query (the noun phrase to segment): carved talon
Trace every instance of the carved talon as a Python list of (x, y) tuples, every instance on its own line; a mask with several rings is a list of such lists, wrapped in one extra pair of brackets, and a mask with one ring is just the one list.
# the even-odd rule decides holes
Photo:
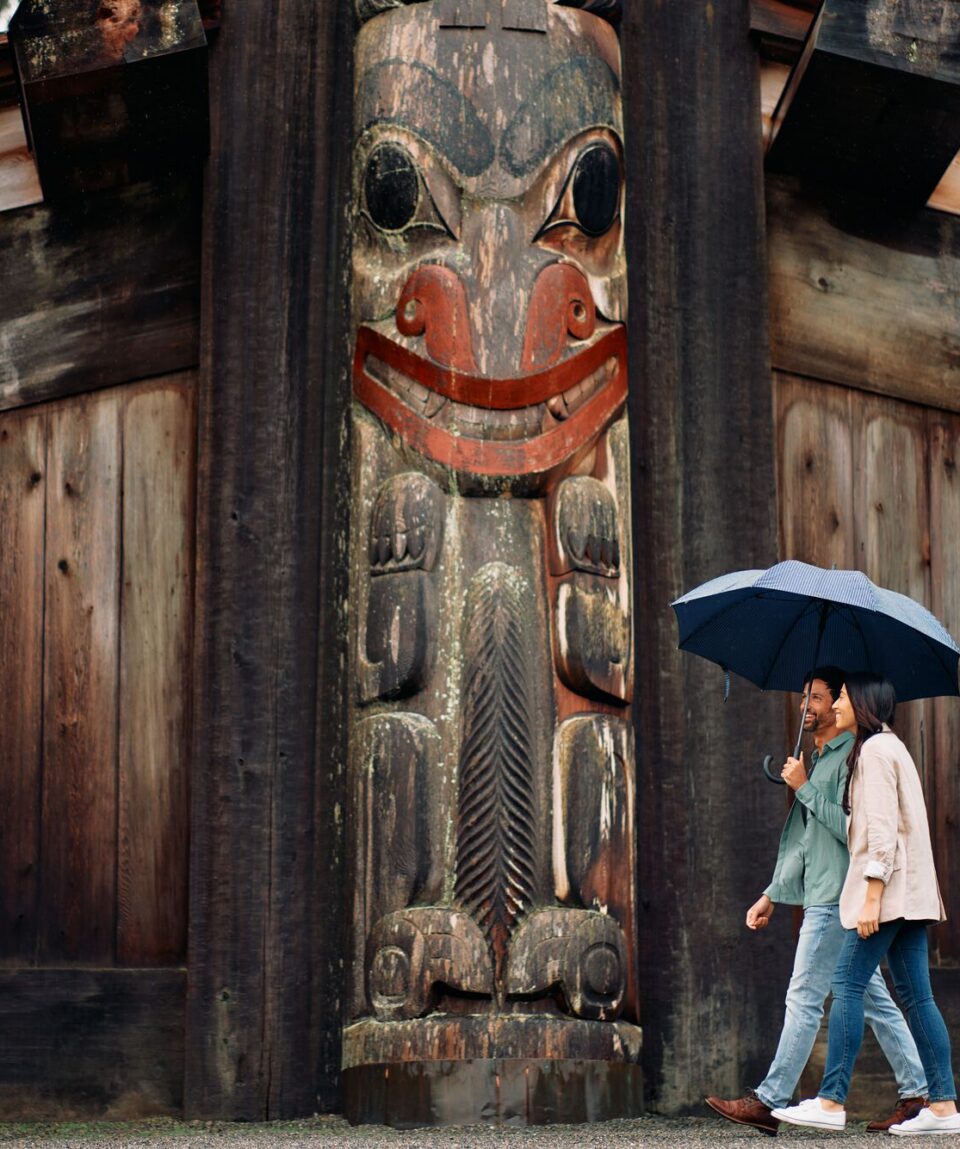
[(443, 494), (431, 480), (417, 473), (398, 475), (384, 483), (378, 492), (371, 518), (369, 555), (373, 575), (379, 575), (417, 569), (432, 570), (440, 552), (443, 528)]
[(493, 973), (486, 942), (476, 923), (464, 912), (440, 907), (414, 907), (383, 917), (371, 933), (368, 949), (368, 997), (375, 1015), (383, 1021), (422, 1016), (431, 1010), (440, 984), (465, 994), (489, 996), (493, 993)]
[(552, 573), (560, 574), (576, 569), (610, 578), (618, 577), (620, 569), (620, 552), (617, 504), (609, 489), (600, 481), (588, 476), (574, 476), (559, 485), (553, 504), (554, 542), (551, 558)]
[(569, 1012), (578, 1017), (599, 1020), (614, 1020), (621, 1010), (626, 983), (627, 957), (623, 932), (615, 920), (606, 914), (584, 910), (554, 908), (537, 911), (524, 922), (514, 939), (510, 950), (507, 989), (510, 996), (528, 996), (546, 992), (556, 985), (562, 992)]

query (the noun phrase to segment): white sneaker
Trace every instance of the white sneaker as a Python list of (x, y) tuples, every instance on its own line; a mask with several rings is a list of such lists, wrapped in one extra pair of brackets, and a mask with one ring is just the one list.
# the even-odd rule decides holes
[(845, 1127), (846, 1115), (844, 1110), (828, 1111), (822, 1108), (819, 1098), (816, 1097), (802, 1101), (796, 1105), (772, 1110), (772, 1116), (779, 1121), (795, 1125), (833, 1131), (842, 1131)]
[(926, 1135), (943, 1135), (960, 1133), (960, 1113), (939, 1118), (930, 1108), (922, 1108), (916, 1117), (890, 1127), (889, 1132), (894, 1135), (903, 1136)]

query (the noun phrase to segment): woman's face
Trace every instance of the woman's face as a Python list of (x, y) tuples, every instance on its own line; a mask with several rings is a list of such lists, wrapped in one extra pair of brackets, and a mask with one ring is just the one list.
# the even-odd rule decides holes
[(837, 727), (839, 731), (855, 731), (856, 723), (853, 708), (844, 685), (838, 697), (835, 701), (833, 707)]

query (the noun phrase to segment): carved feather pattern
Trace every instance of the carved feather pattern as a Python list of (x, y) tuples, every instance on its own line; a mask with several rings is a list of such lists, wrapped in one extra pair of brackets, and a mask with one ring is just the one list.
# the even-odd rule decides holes
[(531, 600), (525, 581), (515, 569), (501, 563), (489, 563), (479, 571), (470, 587), (464, 621), (464, 658), (463, 733), (459, 770), (456, 895), (459, 902), (470, 912), (488, 938), (494, 955), (496, 979), (500, 983), (507, 943), (514, 925), (530, 908), (536, 892), (537, 854), (528, 656), (524, 639), (524, 602)]

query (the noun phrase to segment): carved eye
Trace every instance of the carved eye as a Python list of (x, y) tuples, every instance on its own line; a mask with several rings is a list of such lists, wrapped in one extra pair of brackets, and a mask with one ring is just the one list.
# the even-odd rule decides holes
[(608, 230), (616, 218), (619, 201), (620, 183), (619, 163), (613, 150), (607, 144), (598, 144), (587, 149), (577, 161), (572, 180), (572, 200), (577, 219), (583, 231), (592, 236), (599, 236)]
[(588, 237), (597, 238), (608, 232), (618, 218), (619, 212), (621, 177), (620, 164), (616, 151), (603, 141), (590, 144), (578, 157), (565, 183), (556, 205), (536, 239), (555, 229), (572, 226)]
[(364, 194), (367, 211), (374, 224), (386, 231), (400, 231), (415, 218), (420, 197), (420, 182), (412, 159), (404, 149), (392, 144), (383, 144), (375, 149), (368, 158), (364, 180)]

